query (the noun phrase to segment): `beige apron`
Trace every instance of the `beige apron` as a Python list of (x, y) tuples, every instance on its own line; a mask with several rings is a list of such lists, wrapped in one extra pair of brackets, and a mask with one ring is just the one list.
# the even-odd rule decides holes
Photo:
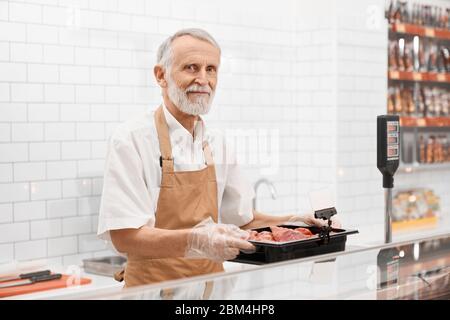
[[(159, 197), (155, 217), (155, 227), (172, 230), (191, 228), (210, 216), (216, 223), (218, 219), (217, 184), (214, 165), (211, 152), (207, 141), (202, 144), (207, 167), (197, 171), (180, 171), (174, 172), (174, 165), (168, 127), (161, 105), (155, 112), (155, 121), (161, 153), (162, 175)], [(222, 264), (205, 259), (168, 258), (154, 259), (128, 254), (128, 260), (125, 270), (115, 275), (116, 280), (125, 280), (125, 287), (135, 286), (188, 277), (224, 271)], [(206, 283), (204, 297), (209, 295), (212, 289), (210, 283)], [(164, 295), (169, 299), (171, 294), (170, 290), (165, 290)]]

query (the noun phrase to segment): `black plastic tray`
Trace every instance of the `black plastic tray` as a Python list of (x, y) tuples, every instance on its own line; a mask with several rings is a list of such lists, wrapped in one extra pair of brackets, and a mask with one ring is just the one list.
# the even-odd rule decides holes
[[(319, 227), (309, 226), (304, 228), (308, 229), (313, 233), (312, 237), (306, 239), (281, 242), (266, 242), (249, 240), (256, 248), (256, 252), (251, 254), (241, 253), (234, 259), (229, 261), (236, 262), (254, 264), (263, 264), (276, 262), (335, 252), (344, 251), (347, 238), (347, 235), (358, 233), (358, 230), (349, 230), (333, 228), (330, 234), (329, 240), (318, 237), (321, 229)], [(270, 227), (251, 229), (258, 232), (265, 231), (270, 231)], [(294, 229), (300, 227), (291, 225), (279, 225), (282, 227)]]

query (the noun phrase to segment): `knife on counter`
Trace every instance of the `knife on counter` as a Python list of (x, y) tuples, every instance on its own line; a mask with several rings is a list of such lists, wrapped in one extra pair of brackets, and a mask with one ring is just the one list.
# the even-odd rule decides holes
[(29, 273), (25, 273), (18, 275), (8, 276), (0, 277), (0, 282), (3, 282), (17, 280), (28, 279), (33, 277), (37, 277), (51, 274), (51, 271), (49, 270), (45, 270), (41, 271), (33, 272)]
[(42, 275), (29, 278), (26, 278), (22, 280), (16, 281), (10, 281), (6, 283), (0, 283), (0, 289), (3, 288), (19, 286), (27, 285), (39, 282), (49, 281), (51, 280), (60, 279), (62, 276), (62, 274), (45, 274), (47, 275)]

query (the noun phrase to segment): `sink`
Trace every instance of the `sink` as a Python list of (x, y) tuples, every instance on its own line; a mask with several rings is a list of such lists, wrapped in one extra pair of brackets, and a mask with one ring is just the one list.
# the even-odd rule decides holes
[(100, 275), (108, 276), (113, 277), (114, 273), (115, 273), (123, 269), (127, 261), (126, 257), (118, 256), (107, 256), (105, 257), (93, 258), (87, 259), (83, 259), (83, 267), (85, 272)]

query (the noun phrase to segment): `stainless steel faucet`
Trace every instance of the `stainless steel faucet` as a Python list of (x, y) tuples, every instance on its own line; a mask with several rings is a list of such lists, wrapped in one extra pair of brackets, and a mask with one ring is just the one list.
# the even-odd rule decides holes
[(257, 193), (258, 189), (261, 184), (265, 184), (268, 185), (271, 195), (272, 199), (276, 199), (277, 195), (277, 193), (274, 185), (272, 182), (265, 178), (260, 178), (262, 179), (257, 180), (254, 185), (255, 196), (253, 200), (253, 209), (256, 210), (257, 200)]

